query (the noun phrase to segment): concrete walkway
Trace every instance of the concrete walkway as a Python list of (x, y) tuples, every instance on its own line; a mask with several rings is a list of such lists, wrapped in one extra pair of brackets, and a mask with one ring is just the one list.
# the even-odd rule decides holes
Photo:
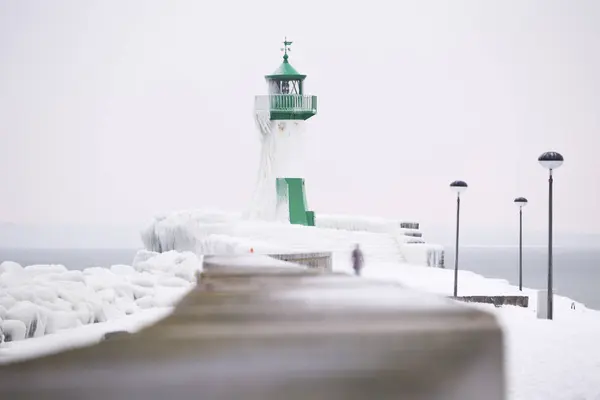
[(49, 399), (213, 399), (276, 400), (325, 399), (330, 400), (379, 399), (478, 399), (499, 400), (504, 398), (504, 379), (501, 332), (493, 316), (440, 297), (431, 296), (389, 284), (337, 274), (327, 274), (259, 256), (242, 260), (221, 258), (207, 263), (197, 288), (184, 298), (169, 317), (135, 334), (115, 335), (97, 345), (11, 365), (0, 368), (0, 399), (38, 398)]

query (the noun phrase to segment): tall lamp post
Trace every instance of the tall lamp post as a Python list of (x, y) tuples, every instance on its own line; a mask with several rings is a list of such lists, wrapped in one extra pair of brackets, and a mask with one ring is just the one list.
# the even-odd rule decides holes
[(548, 240), (548, 277), (547, 300), (547, 319), (553, 319), (553, 264), (552, 245), (553, 205), (553, 177), (552, 172), (563, 164), (564, 160), (563, 156), (557, 152), (544, 152), (538, 159), (538, 160), (542, 166), (549, 170), (549, 221)]
[(456, 226), (456, 232), (455, 255), (454, 282), (454, 287), (453, 296), (457, 298), (458, 280), (458, 269), (459, 247), (459, 233), (460, 211), (460, 194), (467, 190), (468, 185), (463, 181), (455, 181), (450, 184), (451, 190), (457, 194), (457, 203)]
[(519, 197), (514, 200), (514, 202), (519, 208), (519, 290), (522, 291), (522, 220), (522, 210), (528, 203), (527, 199), (523, 197)]

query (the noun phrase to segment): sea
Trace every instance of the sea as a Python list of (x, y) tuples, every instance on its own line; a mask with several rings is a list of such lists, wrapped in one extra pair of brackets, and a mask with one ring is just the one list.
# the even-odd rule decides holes
[[(554, 289), (556, 294), (562, 295), (583, 303), (590, 308), (600, 310), (600, 247), (554, 247)], [(104, 267), (116, 264), (131, 264), (137, 250), (133, 249), (0, 249), (0, 262), (8, 260), (17, 262), (22, 265), (45, 264), (61, 264), (70, 269), (81, 269), (89, 267)], [(518, 246), (466, 246), (459, 249), (459, 269), (469, 270), (487, 277), (505, 279), (514, 285), (518, 285)], [(547, 247), (539, 247), (525, 246), (523, 250), (523, 286), (535, 289), (544, 289), (547, 284)], [(445, 264), (447, 269), (454, 269), (454, 250), (447, 247), (445, 254)]]

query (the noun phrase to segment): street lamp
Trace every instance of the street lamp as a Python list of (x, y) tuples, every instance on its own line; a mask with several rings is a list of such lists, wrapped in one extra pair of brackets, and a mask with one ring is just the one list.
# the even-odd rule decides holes
[(457, 194), (457, 208), (456, 231), (455, 256), (454, 284), (454, 291), (453, 293), (454, 297), (457, 297), (458, 280), (458, 268), (459, 246), (459, 229), (460, 207), (460, 194), (467, 190), (468, 185), (463, 181), (455, 181), (450, 184), (451, 190)]
[(523, 197), (519, 197), (514, 200), (514, 202), (519, 208), (519, 290), (522, 291), (522, 210), (528, 203), (527, 199)]
[(548, 247), (548, 278), (547, 301), (547, 319), (553, 319), (553, 273), (552, 240), (552, 222), (553, 214), (552, 210), (553, 202), (553, 180), (552, 171), (562, 165), (564, 160), (563, 156), (559, 153), (555, 152), (545, 152), (538, 159), (541, 165), (549, 170), (549, 216)]

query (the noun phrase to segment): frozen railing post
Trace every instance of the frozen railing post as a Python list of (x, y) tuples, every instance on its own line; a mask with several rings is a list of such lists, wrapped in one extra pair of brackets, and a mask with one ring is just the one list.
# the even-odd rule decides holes
[(537, 293), (537, 318), (540, 319), (547, 319), (548, 317), (548, 291), (546, 290), (538, 290)]

